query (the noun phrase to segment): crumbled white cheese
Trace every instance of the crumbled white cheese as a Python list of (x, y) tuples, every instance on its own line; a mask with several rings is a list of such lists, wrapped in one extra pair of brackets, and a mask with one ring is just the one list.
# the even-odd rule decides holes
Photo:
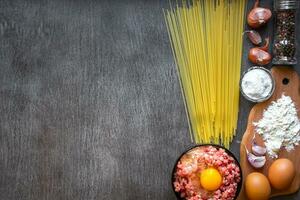
[(277, 158), (278, 156), (277, 154), (281, 147), (283, 147), (288, 151), (294, 150), (294, 146), (298, 145), (300, 141), (300, 122), (297, 115), (297, 111), (294, 103), (289, 96), (282, 95), (282, 97), (275, 102), (274, 100), (269, 107), (265, 110), (263, 114), (263, 118), (257, 122), (253, 123), (256, 129), (256, 132), (261, 135), (265, 143), (266, 148), (268, 153), (271, 158)]

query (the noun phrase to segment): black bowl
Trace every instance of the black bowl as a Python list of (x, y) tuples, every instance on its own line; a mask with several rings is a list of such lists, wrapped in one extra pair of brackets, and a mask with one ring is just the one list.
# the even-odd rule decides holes
[(243, 181), (242, 170), (239, 162), (235, 156), (231, 151), (220, 145), (212, 144), (198, 144), (200, 145), (195, 145), (183, 152), (178, 159), (177, 159), (175, 164), (173, 168), (171, 182), (172, 180), (172, 187), (175, 194), (178, 200), (185, 200), (184, 198), (180, 197), (180, 193), (175, 191), (174, 184), (173, 184), (175, 180), (175, 173), (177, 165), (177, 164), (183, 155), (187, 153), (189, 151), (197, 147), (206, 146), (212, 146), (218, 149), (224, 149), (226, 153), (232, 157), (233, 157), (237, 164), (240, 170), (240, 175), (241, 179), (237, 186), (236, 194), (235, 195), (234, 200), (236, 200), (240, 192), (242, 185)]

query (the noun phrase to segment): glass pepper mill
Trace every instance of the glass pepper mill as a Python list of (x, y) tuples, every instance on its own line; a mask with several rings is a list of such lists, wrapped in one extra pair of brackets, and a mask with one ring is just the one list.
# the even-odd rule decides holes
[(275, 34), (273, 50), (273, 58), (272, 63), (276, 65), (293, 65), (297, 63), (295, 55), (296, 51), (296, 34), (295, 30), (296, 22), (296, 13), (298, 6), (298, 0), (274, 0), (274, 9), (276, 13), (275, 30)]

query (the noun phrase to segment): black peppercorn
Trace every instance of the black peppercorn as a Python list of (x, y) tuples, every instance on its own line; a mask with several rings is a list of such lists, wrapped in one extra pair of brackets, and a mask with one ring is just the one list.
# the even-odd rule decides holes
[(285, 64), (292, 65), (297, 63), (295, 56), (296, 51), (296, 47), (295, 42), (296, 42), (295, 33), (296, 10), (298, 6), (297, 1), (289, 0), (276, 0), (274, 4), (276, 13), (276, 33), (274, 42), (273, 53), (274, 53), (273, 64)]

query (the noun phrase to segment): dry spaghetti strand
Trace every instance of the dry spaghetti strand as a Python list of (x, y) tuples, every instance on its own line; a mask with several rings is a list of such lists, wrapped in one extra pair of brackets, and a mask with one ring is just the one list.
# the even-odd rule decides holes
[(228, 148), (236, 132), (237, 125), (239, 94), (239, 84), (241, 64), (242, 40), (242, 34), (244, 26), (244, 15), (246, 0), (182, 0), (173, 5), (170, 4), (170, 9), (164, 11), (165, 19), (167, 26), (172, 50), (176, 64), (182, 92), (189, 121), (191, 137), (196, 143), (216, 143), (223, 144)]

